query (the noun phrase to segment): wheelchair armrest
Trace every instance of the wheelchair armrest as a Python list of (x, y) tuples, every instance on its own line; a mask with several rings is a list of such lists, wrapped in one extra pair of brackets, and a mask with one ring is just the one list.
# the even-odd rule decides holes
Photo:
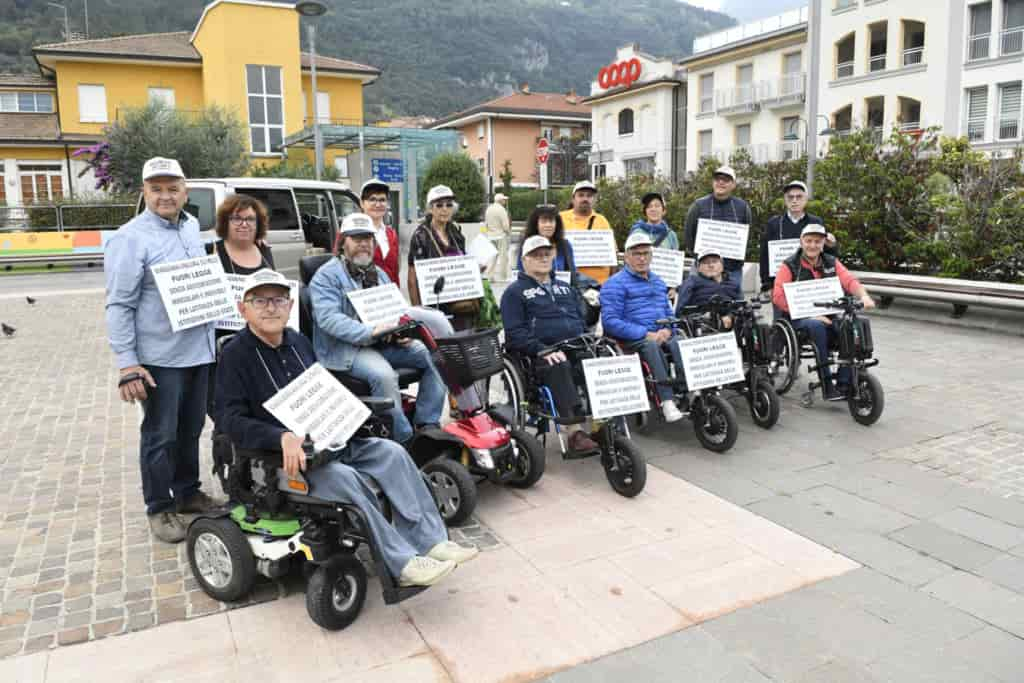
[(247, 459), (260, 461), (278, 467), (283, 466), (283, 452), (279, 450), (249, 449), (235, 448), (235, 453), (238, 457)]
[(371, 414), (376, 415), (385, 414), (394, 407), (394, 400), (386, 397), (368, 396), (360, 396), (359, 400), (365, 404), (371, 410)]

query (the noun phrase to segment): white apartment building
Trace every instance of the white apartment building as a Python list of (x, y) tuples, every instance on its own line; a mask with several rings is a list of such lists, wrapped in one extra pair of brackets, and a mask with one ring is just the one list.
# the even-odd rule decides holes
[(687, 117), (687, 169), (694, 170), (702, 157), (713, 156), (725, 161), (738, 149), (745, 148), (756, 162), (764, 162), (802, 156), (806, 129), (805, 103), (807, 88), (807, 9), (803, 8), (698, 38), (694, 41), (693, 54), (680, 62), (686, 71), (689, 106)]
[[(582, 101), (591, 107), (591, 168), (593, 177), (624, 177), (635, 174), (653, 174), (666, 177), (677, 177), (682, 174), (685, 157), (685, 86), (673, 60), (656, 58), (640, 51), (636, 43), (617, 48), (615, 59), (601, 70), (591, 85), (591, 95)], [(618, 77), (607, 78), (607, 69), (614, 69)], [(628, 75), (627, 83), (621, 82)]]

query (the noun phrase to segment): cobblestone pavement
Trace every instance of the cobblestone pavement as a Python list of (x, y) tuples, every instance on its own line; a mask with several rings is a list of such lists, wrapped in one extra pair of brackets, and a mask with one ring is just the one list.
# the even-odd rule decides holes
[[(138, 408), (120, 403), (114, 390), (116, 374), (106, 340), (100, 295), (55, 299), (43, 296), (31, 307), (22, 299), (0, 301), (3, 319), (17, 321), (18, 332), (12, 339), (0, 338), (0, 443), (0, 552), (0, 657), (32, 652), (235, 608), (212, 600), (196, 587), (182, 545), (170, 546), (151, 540), (143, 507), (138, 468)], [(887, 406), (881, 423), (869, 431), (857, 425), (835, 404), (805, 410), (787, 398), (780, 430), (806, 448), (833, 449), (833, 458), (856, 462), (865, 457), (905, 460), (948, 477), (1007, 496), (1024, 497), (1024, 420), (1017, 415), (1017, 405), (1024, 392), (1024, 363), (1018, 338), (891, 320), (875, 325)], [(695, 454), (688, 462), (708, 469), (706, 482), (699, 479), (704, 470), (687, 471), (686, 477), (714, 491), (718, 467), (755, 452), (765, 468), (757, 474), (756, 486), (772, 485), (774, 450), (756, 447), (760, 431), (741, 413), (741, 440), (733, 452), (713, 460), (693, 448), (693, 439), (664, 441), (663, 448)], [(500, 537), (475, 521), (452, 534), (458, 540), (470, 540), (490, 549), (501, 545)], [(273, 600), (299, 588), (293, 582), (260, 583), (250, 602)], [(208, 439), (204, 438), (202, 472), (205, 490), (221, 494), (210, 477)], [(809, 441), (800, 430), (821, 429), (821, 441)]]

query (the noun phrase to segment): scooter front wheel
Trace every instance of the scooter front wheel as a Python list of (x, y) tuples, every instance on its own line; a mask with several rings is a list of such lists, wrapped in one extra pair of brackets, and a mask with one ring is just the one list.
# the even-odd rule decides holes
[(316, 568), (312, 573), (307, 584), (306, 595), (307, 611), (313, 622), (325, 629), (335, 631), (343, 629), (356, 620), (363, 606), (367, 592), (367, 577), (366, 570), (358, 559), (351, 555), (338, 555)]
[(517, 488), (528, 488), (532, 486), (540, 479), (544, 472), (546, 464), (546, 457), (544, 449), (536, 439), (525, 431), (520, 429), (511, 430), (511, 445), (516, 453), (516, 476), (508, 480), (508, 485)]
[(692, 418), (695, 433), (702, 446), (711, 451), (720, 453), (728, 451), (735, 443), (738, 435), (738, 426), (735, 411), (731, 405), (724, 398), (717, 394), (705, 394), (698, 399), (692, 411)]
[(613, 489), (619, 494), (627, 498), (635, 497), (644, 489), (646, 482), (646, 462), (644, 457), (632, 442), (621, 435), (616, 434), (609, 444), (605, 442), (602, 460), (607, 480)]
[(780, 400), (770, 381), (763, 379), (757, 382), (755, 388), (748, 398), (751, 416), (755, 424), (765, 429), (770, 429), (778, 422), (780, 411)]
[(848, 402), (849, 411), (854, 420), (863, 425), (868, 426), (873, 425), (880, 417), (884, 408), (884, 393), (881, 383), (874, 375), (862, 370), (858, 377), (858, 394), (856, 398), (852, 389)]
[(468, 519), (475, 509), (477, 502), (477, 492), (476, 485), (471, 475), (462, 464), (443, 455), (432, 460), (423, 466), (422, 471), (433, 492), (441, 516), (447, 526), (456, 526)]

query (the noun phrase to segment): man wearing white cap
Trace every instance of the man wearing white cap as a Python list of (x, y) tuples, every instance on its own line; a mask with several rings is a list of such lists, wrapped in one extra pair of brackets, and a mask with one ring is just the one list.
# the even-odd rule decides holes
[(651, 270), (653, 242), (648, 232), (638, 231), (628, 236), (625, 247), (625, 267), (607, 281), (601, 291), (601, 319), (605, 335), (624, 343), (640, 353), (649, 365), (654, 376), (659, 382), (657, 390), (662, 401), (662, 412), (666, 422), (675, 422), (684, 416), (675, 404), (673, 388), (665, 383), (669, 378), (669, 370), (661, 347), (667, 344), (677, 368), (682, 368), (681, 352), (676, 341), (681, 338), (673, 330), (657, 324), (657, 319), (670, 318), (674, 315), (667, 296), (668, 285)]
[[(598, 190), (596, 185), (587, 179), (576, 183), (573, 188), (571, 198), (571, 208), (560, 213), (565, 231), (594, 230), (612, 230), (606, 217), (594, 210)], [(578, 272), (594, 279), (603, 284), (610, 276), (613, 269), (608, 266), (586, 266), (578, 268)]]
[[(341, 448), (329, 452), (326, 464), (308, 469), (303, 446), (305, 435), (292, 433), (265, 408), (265, 403), (317, 361), (311, 343), (302, 335), (286, 326), (294, 302), (290, 297), (290, 284), (284, 276), (267, 268), (248, 276), (238, 309), (247, 324), (224, 349), (218, 367), (216, 411), (217, 426), (237, 448), (281, 451), (285, 476), (296, 478), (301, 470), (309, 486), (309, 494), (322, 499), (353, 503), (362, 510), (388, 570), (403, 585), (431, 585), (448, 574), (459, 564), (475, 557), (477, 548), (460, 546), (447, 540), (446, 531), (432, 497), (414, 463), (396, 442), (378, 438), (354, 437)], [(393, 509), (396, 526), (390, 525), (379, 510), (375, 495), (363, 477), (372, 477), (386, 494)]]
[[(810, 224), (824, 224), (820, 217), (805, 212), (808, 199), (806, 183), (799, 180), (792, 180), (783, 187), (783, 195), (786, 207), (785, 212), (768, 220), (761, 238), (760, 253), (760, 276), (762, 292), (769, 292), (773, 289), (774, 278), (769, 269), (769, 242), (800, 238), (803, 228)], [(825, 242), (824, 253), (837, 256), (836, 238), (829, 232)]]
[(145, 210), (123, 226), (105, 243), (104, 266), (106, 281), (106, 320), (109, 340), (120, 374), (119, 393), (122, 400), (141, 403), (144, 415), (141, 426), (140, 465), (143, 492), (151, 533), (163, 542), (176, 543), (184, 539), (187, 527), (177, 515), (209, 511), (218, 504), (199, 488), (199, 438), (204, 425), (209, 368), (214, 359), (214, 323), (173, 332), (151, 269), (155, 265), (206, 256), (196, 218), (182, 211), (188, 197), (184, 174), (177, 160), (157, 157), (146, 161), (142, 174)]
[(509, 276), (509, 252), (511, 229), (509, 215), (506, 208), (508, 201), (507, 196), (499, 192), (494, 195), (494, 202), (489, 205), (485, 213), (485, 222), (487, 233), (487, 238), (492, 241), (498, 252), (497, 260), (493, 263), (488, 277), (493, 281), (507, 281)]
[[(830, 277), (838, 278), (844, 292), (860, 297), (865, 309), (872, 309), (876, 305), (863, 285), (846, 268), (836, 257), (823, 252), (827, 234), (826, 228), (819, 224), (810, 224), (803, 228), (800, 239), (801, 247), (780, 266), (774, 281), (773, 298), (777, 316), (788, 317), (789, 309), (784, 287), (785, 283)], [(845, 400), (849, 385), (849, 367), (840, 367), (837, 385), (833, 385), (831, 374), (827, 361), (829, 338), (836, 334), (830, 317), (824, 315), (791, 321), (794, 329), (806, 331), (816, 347), (819, 372), (826, 400)]]
[(348, 292), (389, 283), (388, 275), (374, 264), (375, 230), (371, 217), (361, 213), (345, 215), (341, 229), (342, 241), (338, 257), (327, 262), (314, 275), (309, 286), (314, 320), (313, 341), (317, 359), (329, 370), (347, 373), (367, 383), (371, 389), (371, 395), (392, 398), (395, 406), (390, 410), (396, 440), (403, 443), (413, 436), (413, 427), (403, 413), (396, 368), (414, 368), (421, 373), (414, 417), (416, 426), (437, 425), (441, 418), (446, 389), (426, 347), (420, 341), (405, 339), (383, 344), (378, 338), (390, 328), (382, 324), (373, 326), (362, 323), (348, 297)]
[[(697, 256), (697, 267), (693, 273), (684, 280), (678, 291), (676, 306), (677, 316), (685, 306), (694, 306), (706, 304), (715, 296), (729, 300), (739, 300), (743, 298), (740, 283), (732, 279), (729, 273), (724, 271), (721, 255), (717, 250), (708, 249)], [(723, 326), (727, 329), (731, 328), (731, 316), (724, 316), (722, 320)]]
[[(752, 224), (752, 211), (747, 202), (732, 195), (736, 187), (736, 172), (728, 165), (716, 169), (713, 175), (712, 193), (698, 199), (689, 207), (684, 226), (684, 248), (687, 252), (694, 253), (697, 239), (700, 219), (713, 220), (748, 225)], [(728, 258), (724, 260), (724, 267), (738, 283), (742, 281), (743, 260)]]

